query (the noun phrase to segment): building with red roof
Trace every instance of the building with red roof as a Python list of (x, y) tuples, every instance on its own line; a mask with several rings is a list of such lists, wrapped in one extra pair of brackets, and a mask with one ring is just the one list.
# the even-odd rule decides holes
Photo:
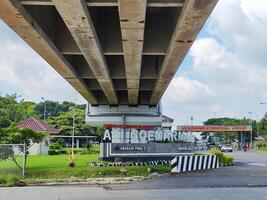
[(37, 132), (55, 133), (59, 133), (59, 130), (55, 128), (54, 127), (44, 123), (45, 122), (43, 122), (32, 117), (21, 121), (17, 123), (17, 127), (22, 128), (28, 128), (33, 130)]
[(17, 123), (17, 127), (22, 128), (28, 128), (34, 130), (32, 131), (47, 133), (47, 135), (41, 143), (35, 143), (30, 147), (29, 152), (32, 155), (47, 155), (48, 153), (50, 141), (50, 134), (60, 133), (59, 132), (59, 130), (43, 122), (32, 117), (21, 121)]

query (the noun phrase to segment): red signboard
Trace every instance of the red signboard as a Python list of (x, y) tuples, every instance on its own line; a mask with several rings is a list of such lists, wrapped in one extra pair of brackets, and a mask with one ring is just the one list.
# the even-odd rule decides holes
[(127, 129), (131, 128), (136, 129), (153, 129), (156, 127), (153, 125), (124, 125), (108, 124), (104, 124), (104, 127), (108, 129), (111, 128), (123, 128)]
[(207, 126), (178, 126), (177, 129), (178, 131), (189, 132), (248, 132), (252, 131), (252, 127), (247, 125), (233, 126), (215, 126), (209, 125)]

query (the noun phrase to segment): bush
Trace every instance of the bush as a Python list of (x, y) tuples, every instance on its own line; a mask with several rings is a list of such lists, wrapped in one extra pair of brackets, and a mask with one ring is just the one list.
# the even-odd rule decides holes
[(58, 151), (60, 152), (58, 153), (63, 154), (68, 154), (68, 151), (66, 149), (62, 149)]
[(4, 175), (0, 175), (0, 184), (6, 184), (7, 181), (5, 176)]
[(58, 150), (49, 149), (48, 154), (49, 155), (59, 155), (60, 153), (60, 151)]
[(260, 142), (256, 144), (256, 147), (259, 149), (266, 149), (267, 147), (267, 143), (263, 142)]
[(7, 174), (6, 181), (6, 186), (11, 187), (11, 186), (15, 186), (19, 181), (19, 177), (15, 175), (9, 174), (8, 176)]
[(85, 148), (81, 150), (80, 153), (81, 155), (85, 155), (90, 153), (90, 150), (87, 148)]
[(58, 150), (62, 147), (57, 143), (51, 143), (49, 147), (49, 149), (54, 150)]
[(217, 148), (212, 148), (208, 151), (212, 154), (215, 155), (219, 158), (220, 161), (222, 159), (224, 155), (223, 152), (222, 152)]
[[(74, 148), (74, 154), (86, 155), (89, 154), (99, 154), (100, 152), (100, 147), (97, 145), (93, 145), (89, 148)], [(60, 148), (58, 144), (54, 143), (53, 144), (52, 143), (48, 152), (49, 155), (56, 155), (63, 154), (67, 154), (71, 153), (71, 148)]]
[(208, 151), (212, 154), (215, 155), (219, 158), (219, 162), (221, 166), (225, 166), (232, 165), (233, 163), (233, 156), (225, 155), (217, 148), (212, 148)]
[(89, 148), (84, 148), (80, 150), (82, 151), (78, 152), (82, 155), (89, 154), (99, 154), (100, 153), (100, 149), (99, 146), (93, 145)]
[(224, 166), (228, 166), (233, 164), (233, 156), (224, 155), (221, 159), (220, 161), (220, 165)]

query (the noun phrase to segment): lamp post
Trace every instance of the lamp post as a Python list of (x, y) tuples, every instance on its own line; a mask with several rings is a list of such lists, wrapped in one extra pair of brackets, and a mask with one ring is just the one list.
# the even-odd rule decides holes
[(259, 138), (259, 129), (258, 125), (259, 121), (259, 115), (257, 113), (253, 112), (249, 112), (250, 115), (254, 114), (256, 117), (256, 123), (257, 135)]
[[(250, 137), (250, 146), (252, 149), (252, 142), (253, 136), (252, 138), (253, 128), (252, 128), (251, 128)], [(252, 127), (252, 120), (250, 116), (250, 120), (251, 126)], [(251, 117), (251, 114), (250, 115)]]
[(71, 146), (72, 158), (73, 160), (74, 154), (74, 144), (75, 130), (75, 117), (76, 119), (75, 112), (75, 104), (73, 108), (72, 107), (73, 111), (73, 123), (72, 138), (72, 142)]
[(46, 111), (47, 113), (46, 109), (47, 111), (46, 103), (46, 99), (43, 97), (41, 97), (41, 100), (44, 100), (44, 108), (43, 119), (44, 123), (46, 119)]
[[(257, 117), (256, 124), (256, 128), (257, 130), (256, 131), (258, 136), (258, 127), (257, 123), (258, 119), (258, 114), (254, 112), (249, 112), (250, 117), (251, 127), (252, 127), (252, 114), (253, 114)], [(253, 140), (252, 142), (253, 138), (252, 136), (253, 130), (252, 128), (251, 132), (250, 137), (250, 145), (252, 150), (253, 148)]]

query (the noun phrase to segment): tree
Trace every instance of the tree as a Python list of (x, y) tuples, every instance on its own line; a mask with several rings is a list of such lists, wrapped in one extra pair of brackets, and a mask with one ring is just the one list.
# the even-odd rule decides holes
[(103, 132), (102, 131), (101, 127), (92, 127), (86, 124), (85, 121), (85, 109), (82, 109), (76, 107), (66, 112), (62, 112), (57, 116), (53, 117), (51, 116), (47, 119), (46, 123), (47, 123), (55, 127), (60, 130), (59, 134), (64, 135), (71, 135), (73, 131), (73, 118), (75, 114), (75, 135), (85, 136), (94, 135), (101, 136), (99, 135)]
[[(253, 137), (255, 138), (257, 134), (257, 126), (256, 121), (246, 118), (241, 119), (229, 118), (212, 118), (202, 123), (205, 125), (223, 125), (228, 126), (247, 125), (251, 125), (252, 123), (252, 129)], [(227, 132), (227, 134), (223, 132), (216, 132), (215, 131), (214, 136), (222, 137), (227, 141), (232, 141), (237, 138), (238, 138), (238, 135), (236, 133), (232, 132)], [(201, 133), (201, 136), (206, 139), (209, 134), (208, 132), (205, 132)]]
[(8, 95), (5, 97), (0, 97), (0, 128), (4, 128), (8, 127), (11, 123), (15, 123), (21, 120), (32, 116), (37, 117), (39, 116), (34, 112), (34, 111), (36, 104), (33, 102), (26, 101), (22, 100), (18, 102), (17, 99), (18, 98), (16, 94), (12, 94), (14, 95)]
[(0, 128), (6, 128), (10, 126), (11, 124), (11, 122), (8, 117), (4, 116), (0, 116)]
[(260, 135), (264, 137), (267, 142), (267, 113), (265, 113), (264, 117), (261, 119), (258, 125)]
[(70, 109), (71, 108), (75, 106), (77, 108), (81, 109), (85, 109), (86, 105), (82, 104), (83, 105), (76, 105), (72, 102), (69, 102), (65, 101), (61, 103), (53, 101), (47, 100), (48, 101), (38, 103), (36, 106), (35, 111), (37, 113), (40, 115), (43, 115), (44, 113), (44, 109), (46, 106), (46, 115), (47, 117), (51, 116), (54, 117), (59, 116), (60, 113), (64, 112), (68, 112)]
[[(29, 150), (31, 146), (35, 143), (39, 143), (43, 141), (45, 135), (44, 133), (36, 132), (30, 129), (24, 129), (18, 128), (14, 125), (13, 125), (8, 128), (1, 128), (0, 131), (0, 143), (7, 144), (25, 144), (25, 157), (24, 168), (26, 168), (27, 159), (29, 154)], [(14, 147), (10, 147), (4, 151), (5, 153), (0, 154), (0, 160), (2, 160), (11, 159), (18, 167), (22, 169), (22, 166), (17, 163), (13, 148)], [(19, 151), (22, 152), (24, 151), (24, 147), (20, 146), (19, 147)]]

